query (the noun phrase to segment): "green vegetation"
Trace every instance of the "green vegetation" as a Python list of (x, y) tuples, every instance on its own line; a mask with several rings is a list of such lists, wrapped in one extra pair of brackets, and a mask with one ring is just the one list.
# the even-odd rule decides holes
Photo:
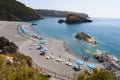
[(30, 57), (26, 56), (23, 55), (23, 54), (17, 53), (19, 54), (10, 54), (5, 56), (10, 56), (15, 57), (19, 60), (17, 60), (10, 64), (7, 64), (6, 59), (0, 56), (0, 80), (48, 80), (46, 75), (44, 75), (37, 70), (32, 67), (29, 67), (28, 61), (29, 62), (33, 61), (32, 60)]
[(67, 17), (67, 15), (71, 14), (75, 14), (83, 17), (88, 18), (88, 15), (84, 13), (77, 13), (73, 12), (63, 11), (51, 10), (37, 9), (34, 10), (36, 13), (37, 14), (43, 17)]
[(19, 21), (26, 20), (33, 20), (40, 19), (40, 16), (36, 15), (34, 11), (30, 8), (27, 7), (23, 4), (15, 0), (0, 0), (0, 20), (9, 20), (7, 21), (15, 20)]
[(108, 70), (104, 69), (100, 68), (102, 69), (94, 69), (93, 72), (86, 71), (78, 76), (77, 80), (115, 80), (113, 76), (112, 75)]
[(0, 55), (0, 80), (48, 80), (47, 76), (42, 74), (43, 73), (40, 73), (36, 68), (35, 70), (35, 66), (34, 68), (32, 64), (33, 63), (31, 58), (28, 56), (26, 56), (22, 54), (17, 51), (18, 47), (12, 42), (8, 42), (10, 41), (4, 37), (0, 37), (0, 50), (2, 51)]

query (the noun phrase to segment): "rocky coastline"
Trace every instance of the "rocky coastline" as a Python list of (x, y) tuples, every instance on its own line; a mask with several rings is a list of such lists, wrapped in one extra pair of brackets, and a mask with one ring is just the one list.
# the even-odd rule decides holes
[(75, 35), (75, 39), (76, 38), (80, 40), (89, 44), (90, 46), (94, 46), (96, 43), (96, 41), (89, 35), (82, 32), (78, 33)]
[(105, 54), (105, 53), (98, 50), (96, 50), (95, 54), (93, 56), (98, 62), (103, 64), (105, 68), (106, 69), (110, 71), (112, 75), (117, 79), (115, 80), (120, 80), (120, 62), (116, 57), (109, 55)]

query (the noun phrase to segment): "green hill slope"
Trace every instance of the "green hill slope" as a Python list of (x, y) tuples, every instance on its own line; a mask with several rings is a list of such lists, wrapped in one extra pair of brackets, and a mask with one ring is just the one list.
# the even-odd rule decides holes
[[(22, 54), (18, 53), (19, 54), (7, 54), (3, 55), (5, 54), (0, 54), (0, 80), (48, 80), (47, 76), (45, 75), (44, 75), (38, 71), (38, 70), (31, 66), (29, 66), (29, 64), (32, 60), (31, 58)], [(9, 62), (5, 59), (9, 57), (12, 57), (18, 59), (13, 61), (15, 62), (11, 63)]]
[(42, 74), (42, 73), (37, 70), (37, 69), (33, 64), (33, 63), (32, 59), (28, 56), (26, 56), (17, 51), (18, 47), (12, 42), (8, 42), (10, 41), (4, 37), (0, 37), (0, 51), (1, 49), (0, 54), (0, 80), (48, 80), (47, 76)]
[(33, 20), (40, 19), (40, 16), (35, 13), (32, 9), (27, 7), (23, 4), (15, 0), (0, 0), (0, 20), (15, 21), (22, 21)]

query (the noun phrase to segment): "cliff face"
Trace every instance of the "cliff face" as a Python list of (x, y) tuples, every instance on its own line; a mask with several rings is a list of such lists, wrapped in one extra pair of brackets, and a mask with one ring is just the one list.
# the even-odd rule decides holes
[(40, 16), (35, 13), (32, 9), (27, 7), (23, 4), (15, 0), (0, 0), (0, 20), (15, 21), (22, 21), (35, 20), (40, 19)]
[(69, 14), (66, 19), (65, 22), (68, 24), (80, 23), (91, 22), (93, 21), (91, 20), (90, 20), (85, 17), (79, 15), (73, 14)]

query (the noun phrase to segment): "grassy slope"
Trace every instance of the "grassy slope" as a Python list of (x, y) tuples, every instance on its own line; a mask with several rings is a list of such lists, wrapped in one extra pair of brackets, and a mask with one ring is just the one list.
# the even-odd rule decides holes
[[(31, 62), (31, 58), (27, 56), (23, 56), (25, 55), (18, 53), (20, 54), (12, 54), (6, 55), (0, 54), (0, 80), (48, 80), (46, 76), (41, 73), (37, 70), (32, 67), (29, 66), (28, 63)], [(11, 64), (8, 64), (7, 65), (6, 60), (5, 58), (9, 56), (12, 56), (18, 58), (18, 61), (15, 61), (15, 62)]]

